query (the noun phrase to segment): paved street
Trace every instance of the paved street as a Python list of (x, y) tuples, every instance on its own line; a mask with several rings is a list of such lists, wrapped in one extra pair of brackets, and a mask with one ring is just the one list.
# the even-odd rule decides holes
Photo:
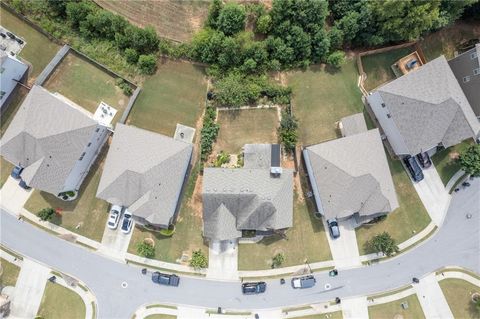
[[(413, 277), (423, 278), (427, 274), (444, 266), (457, 265), (480, 274), (480, 243), (478, 239), (480, 227), (480, 179), (475, 179), (469, 188), (463, 189), (453, 196), (449, 211), (441, 228), (434, 236), (396, 258), (374, 265), (341, 271), (337, 277), (332, 278), (325, 272), (316, 274), (317, 284), (314, 288), (302, 290), (293, 290), (288, 284), (282, 286), (277, 279), (267, 281), (268, 287), (266, 294), (249, 296), (242, 295), (239, 282), (216, 281), (182, 276), (179, 288), (158, 286), (152, 283), (149, 276), (142, 275), (139, 267), (122, 264), (103, 257), (86, 249), (60, 239), (25, 222), (19, 221), (13, 216), (2, 210), (1, 215), (1, 243), (14, 250), (82, 280), (97, 297), (99, 318), (128, 318), (142, 305), (148, 303), (168, 303), (215, 308), (219, 306), (228, 309), (264, 309), (330, 301), (338, 296), (343, 298), (369, 295), (395, 289), (410, 283)], [(325, 290), (325, 283), (331, 284), (330, 290)], [(465, 218), (467, 214), (473, 215), (470, 219)], [(127, 283), (127, 288), (122, 287), (123, 282)]]

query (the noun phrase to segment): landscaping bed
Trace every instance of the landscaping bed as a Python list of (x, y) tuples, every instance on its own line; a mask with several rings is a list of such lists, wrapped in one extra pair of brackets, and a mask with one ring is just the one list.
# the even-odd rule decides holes
[(134, 105), (127, 122), (132, 125), (163, 134), (169, 136), (173, 136), (177, 122), (192, 127), (196, 127), (197, 121), (204, 107), (207, 83), (205, 79), (204, 68), (193, 64), (182, 62), (174, 62), (166, 60), (162, 62), (159, 62), (156, 74), (146, 79), (143, 85), (142, 90)]
[[(369, 318), (372, 319), (398, 318), (409, 319), (415, 319), (426, 318), (421, 307), (420, 303), (416, 294), (413, 294), (407, 297), (397, 300), (383, 304), (368, 307)], [(405, 301), (408, 305), (408, 309), (403, 309), (401, 305)]]
[(66, 318), (73, 319), (84, 319), (86, 315), (86, 307), (81, 297), (73, 291), (65, 287), (55, 283), (47, 282), (38, 313), (37, 315), (47, 319), (62, 319)]
[(476, 319), (480, 318), (480, 314), (476, 308), (475, 310), (475, 304), (471, 301), (472, 293), (480, 293), (480, 287), (474, 285), (466, 281), (459, 279), (444, 279), (439, 282), (439, 284), (455, 318), (469, 318)]
[(467, 149), (471, 145), (475, 142), (470, 139), (456, 145), (440, 151), (433, 155), (432, 158), (433, 163), (444, 185), (448, 183), (455, 173), (457, 173), (461, 168), (460, 164), (457, 161), (459, 154)]
[(328, 313), (313, 315), (308, 316), (294, 317), (297, 319), (326, 319), (324, 318), (333, 319), (342, 319), (343, 317), (342, 311), (338, 311), (336, 312)]
[(0, 258), (1, 269), (0, 282), (0, 287), (9, 286), (15, 286), (20, 270), (20, 268), (14, 264), (9, 262), (6, 260), (2, 258)]

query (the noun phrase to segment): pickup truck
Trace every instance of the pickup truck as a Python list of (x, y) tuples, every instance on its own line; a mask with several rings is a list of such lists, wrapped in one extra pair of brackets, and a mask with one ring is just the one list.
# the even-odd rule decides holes
[(316, 281), (313, 275), (306, 275), (308, 276), (298, 277), (292, 278), (291, 283), (293, 288), (295, 289), (299, 289), (310, 288), (316, 285)]
[(157, 271), (152, 274), (152, 281), (155, 283), (162, 285), (173, 286), (177, 287), (179, 284), (180, 278), (177, 276), (172, 274), (172, 275), (161, 273)]

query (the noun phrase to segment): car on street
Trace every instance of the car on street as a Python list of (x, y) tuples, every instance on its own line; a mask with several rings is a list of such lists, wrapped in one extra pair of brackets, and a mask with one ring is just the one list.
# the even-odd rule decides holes
[(173, 286), (177, 287), (179, 284), (180, 279), (177, 275), (161, 273), (157, 271), (152, 274), (152, 281), (157, 284), (169, 286)]
[(334, 239), (335, 239), (340, 237), (340, 232), (337, 220), (335, 219), (329, 219), (328, 218), (327, 223), (331, 237)]
[(266, 290), (266, 283), (264, 282), (252, 282), (248, 283), (243, 283), (242, 286), (242, 293), (245, 294), (249, 295), (250, 294), (257, 294), (264, 293)]
[(421, 166), (426, 169), (430, 167), (432, 163), (430, 158), (428, 154), (429, 153), (424, 152), (416, 155), (416, 157)]
[(12, 177), (15, 179), (19, 180), (21, 178), (20, 175), (23, 170), (23, 167), (17, 166), (16, 166), (12, 169), (11, 176)]
[(299, 289), (310, 288), (316, 285), (316, 280), (313, 275), (308, 275), (306, 276), (300, 277), (296, 277), (292, 278), (291, 283), (293, 288), (295, 289)]
[(122, 223), (121, 230), (123, 233), (128, 234), (131, 230), (133, 223), (132, 214), (126, 210), (125, 211), (123, 217)]
[(412, 178), (415, 182), (418, 182), (424, 179), (424, 176), (422, 171), (415, 158), (409, 155), (404, 158), (404, 162)]
[(112, 230), (116, 229), (119, 223), (120, 218), (122, 211), (122, 207), (118, 205), (112, 205), (111, 209), (110, 210), (108, 219), (107, 224), (108, 228), (112, 229)]

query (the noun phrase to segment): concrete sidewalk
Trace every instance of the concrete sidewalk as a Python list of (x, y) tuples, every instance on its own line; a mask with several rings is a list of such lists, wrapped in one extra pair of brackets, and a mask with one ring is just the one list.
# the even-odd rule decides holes
[(50, 269), (42, 265), (27, 259), (22, 261), (22, 265), (16, 284), (14, 292), (11, 297), (12, 302), (11, 309), (11, 316), (14, 318), (34, 318), (37, 313), (44, 293), (46, 282), (50, 275)]
[(358, 298), (343, 299), (341, 304), (343, 319), (368, 319), (369, 317), (368, 312), (367, 297), (356, 297)]
[(435, 273), (431, 273), (431, 274), (425, 277), (420, 279), (420, 283), (414, 285), (414, 289), (420, 302), (421, 306), (426, 318), (433, 319), (445, 319), (454, 318), (449, 306), (443, 293), (437, 281)]
[(236, 240), (232, 240), (230, 241), (210, 241), (209, 246), (209, 264), (207, 272), (207, 278), (221, 279), (232, 280), (238, 280), (239, 276), (238, 271), (238, 244)]
[(31, 195), (34, 189), (25, 190), (18, 185), (20, 181), (13, 179), (10, 175), (7, 180), (3, 186), (0, 190), (0, 200), (1, 206), (14, 213), (14, 214), (19, 215), (21, 210), (28, 199)]
[(326, 232), (327, 238), (334, 263), (337, 269), (343, 269), (361, 266), (361, 263), (356, 236), (354, 220), (351, 218), (345, 221), (339, 221), (340, 237), (333, 240), (328, 232), (328, 226), (324, 218), (322, 218)]

